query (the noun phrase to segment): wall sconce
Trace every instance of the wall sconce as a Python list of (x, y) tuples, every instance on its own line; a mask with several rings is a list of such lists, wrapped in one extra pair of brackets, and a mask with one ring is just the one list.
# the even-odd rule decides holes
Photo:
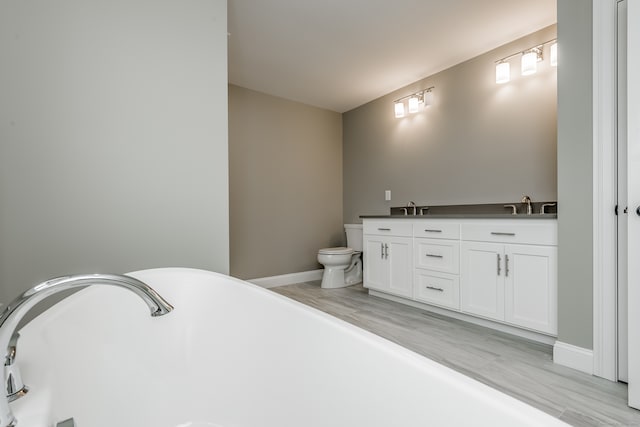
[(554, 42), (550, 47), (550, 65), (554, 67), (558, 65), (557, 46), (557, 42)]
[(415, 96), (411, 96), (408, 100), (408, 112), (411, 113), (416, 113), (419, 111), (419, 107), (420, 101), (418, 97), (414, 95)]
[(557, 39), (553, 39), (523, 51), (512, 54), (495, 62), (496, 66), (496, 84), (502, 84), (510, 81), (510, 67), (509, 60), (519, 55), (521, 56), (521, 74), (524, 76), (530, 75), (536, 73), (537, 69), (537, 63), (543, 60), (543, 49), (545, 45), (552, 43), (550, 50), (550, 66), (557, 66)]
[(434, 87), (432, 87), (422, 90), (394, 101), (395, 118), (400, 118), (405, 116), (405, 102), (406, 100), (408, 113), (412, 114), (420, 111), (421, 107), (427, 107), (433, 104), (433, 91)]
[(496, 64), (496, 83), (501, 84), (509, 82), (510, 78), (510, 64), (507, 62), (500, 62)]
[(536, 73), (537, 69), (537, 62), (542, 60), (542, 49), (537, 47), (522, 54), (521, 63), (521, 73), (523, 76), (530, 75)]

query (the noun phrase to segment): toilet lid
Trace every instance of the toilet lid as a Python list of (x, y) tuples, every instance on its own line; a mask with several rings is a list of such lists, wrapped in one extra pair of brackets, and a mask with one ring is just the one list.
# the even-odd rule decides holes
[(320, 249), (319, 252), (320, 254), (333, 255), (344, 255), (351, 254), (354, 252), (352, 248), (344, 247), (334, 247), (332, 248), (328, 248)]

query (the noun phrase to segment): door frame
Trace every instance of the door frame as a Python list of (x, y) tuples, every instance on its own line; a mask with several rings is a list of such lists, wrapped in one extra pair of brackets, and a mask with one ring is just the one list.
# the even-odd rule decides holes
[[(627, 119), (627, 152), (628, 194), (629, 212), (628, 223), (629, 236), (635, 237), (628, 239), (628, 258), (635, 257), (640, 253), (640, 241), (637, 237), (640, 230), (640, 185), (636, 184), (640, 181), (640, 123), (635, 119), (640, 113), (640, 80), (638, 76), (640, 72), (640, 28), (636, 25), (627, 25), (627, 116), (632, 119)], [(640, 299), (640, 264), (632, 262), (628, 262), (628, 336), (629, 362), (628, 366), (629, 388), (629, 405), (636, 408), (640, 408), (640, 345), (640, 310), (638, 306)], [(627, 0), (627, 14), (628, 22), (636, 22), (640, 16), (640, 2), (636, 0)]]
[(617, 382), (617, 296), (616, 221), (614, 213), (616, 184), (616, 95), (616, 16), (617, 0), (593, 0), (593, 7), (593, 247), (593, 374)]

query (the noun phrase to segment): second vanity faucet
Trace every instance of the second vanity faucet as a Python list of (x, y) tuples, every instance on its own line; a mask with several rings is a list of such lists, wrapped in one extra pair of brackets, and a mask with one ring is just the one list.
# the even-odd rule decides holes
[(413, 211), (412, 215), (415, 216), (417, 215), (417, 207), (414, 201), (410, 201), (407, 205), (407, 208), (412, 208), (413, 210)]
[(531, 215), (532, 213), (532, 203), (531, 199), (528, 195), (524, 195), (522, 198), (521, 203), (526, 204), (526, 213), (527, 215)]

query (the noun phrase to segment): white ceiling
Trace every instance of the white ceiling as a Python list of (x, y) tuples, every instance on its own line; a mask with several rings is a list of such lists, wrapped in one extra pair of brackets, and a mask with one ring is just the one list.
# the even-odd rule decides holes
[(229, 62), (229, 82), (250, 89), (339, 112), (347, 111), (395, 90), (556, 22), (556, 0), (228, 0)]

